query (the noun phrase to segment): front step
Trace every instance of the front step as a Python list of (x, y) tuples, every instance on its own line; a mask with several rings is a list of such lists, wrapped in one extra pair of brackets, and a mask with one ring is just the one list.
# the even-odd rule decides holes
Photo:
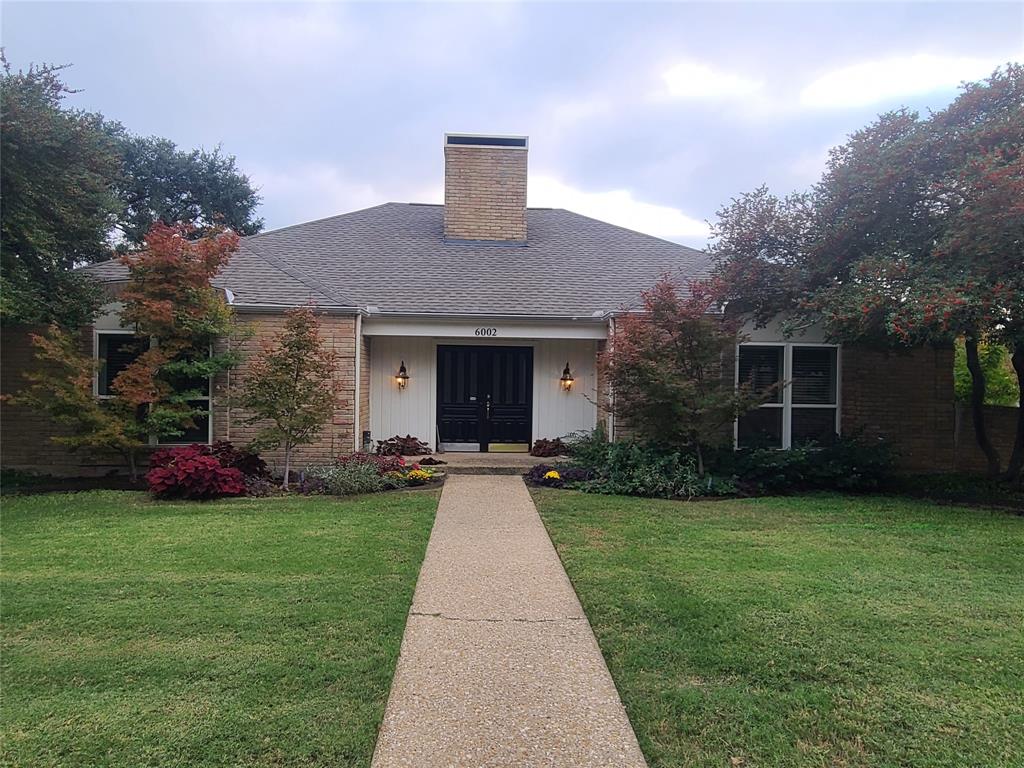
[(518, 466), (480, 465), (450, 465), (437, 467), (437, 469), (441, 469), (450, 474), (487, 475), (521, 475), (528, 471), (529, 467)]

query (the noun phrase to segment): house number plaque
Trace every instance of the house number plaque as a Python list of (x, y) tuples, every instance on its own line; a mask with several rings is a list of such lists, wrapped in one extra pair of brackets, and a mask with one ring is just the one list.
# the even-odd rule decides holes
[(493, 327), (479, 327), (475, 329), (475, 335), (479, 337), (494, 337), (498, 336), (498, 329)]

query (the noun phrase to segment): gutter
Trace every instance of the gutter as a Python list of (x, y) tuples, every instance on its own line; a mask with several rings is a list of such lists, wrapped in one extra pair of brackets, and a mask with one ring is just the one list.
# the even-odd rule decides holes
[(361, 311), (363, 315), (369, 318), (394, 319), (416, 319), (420, 318), (462, 320), (503, 320), (511, 322), (538, 323), (557, 321), (579, 322), (600, 324), (606, 322), (610, 313), (599, 311), (589, 315), (520, 315), (485, 313), (420, 312), (381, 310), (376, 307), (370, 306)]

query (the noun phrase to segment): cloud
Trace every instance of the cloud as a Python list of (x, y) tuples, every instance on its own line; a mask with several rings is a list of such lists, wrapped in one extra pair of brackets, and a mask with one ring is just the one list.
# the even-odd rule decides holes
[(593, 192), (575, 188), (551, 176), (542, 174), (531, 174), (528, 186), (529, 205), (536, 207), (564, 208), (597, 219), (666, 239), (703, 247), (709, 237), (709, 229), (707, 223), (694, 218), (675, 208), (642, 201), (635, 198), (631, 190), (623, 189)]
[(764, 86), (763, 82), (737, 74), (714, 69), (702, 63), (691, 60), (683, 60), (676, 63), (661, 73), (661, 78), (665, 89), (660, 97), (683, 101), (693, 101), (716, 102), (748, 99), (760, 93)]
[(802, 89), (799, 99), (801, 106), (815, 108), (841, 108), (865, 106), (901, 98), (956, 88), (962, 81), (980, 79), (987, 76), (1001, 63), (1005, 63), (1003, 59), (916, 54), (916, 55), (860, 62), (825, 73)]
[(312, 63), (335, 59), (354, 47), (361, 36), (343, 7), (319, 4), (283, 8), (255, 7), (239, 13), (239, 6), (231, 4), (217, 11), (226, 22), (213, 25), (216, 34), (221, 36), (218, 45), (227, 55), (245, 60), (249, 65), (269, 66), (299, 69)]
[(385, 194), (372, 185), (351, 180), (337, 168), (328, 164), (312, 163), (284, 171), (261, 167), (253, 167), (249, 173), (250, 178), (259, 188), (264, 201), (263, 213), (268, 214), (268, 229), (314, 220), (380, 204), (394, 198)]

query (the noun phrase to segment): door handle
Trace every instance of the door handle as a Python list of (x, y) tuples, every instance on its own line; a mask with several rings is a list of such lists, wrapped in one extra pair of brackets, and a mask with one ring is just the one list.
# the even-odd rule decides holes
[(485, 407), (485, 418), (489, 420), (491, 412), (491, 398), (489, 394), (486, 398)]

